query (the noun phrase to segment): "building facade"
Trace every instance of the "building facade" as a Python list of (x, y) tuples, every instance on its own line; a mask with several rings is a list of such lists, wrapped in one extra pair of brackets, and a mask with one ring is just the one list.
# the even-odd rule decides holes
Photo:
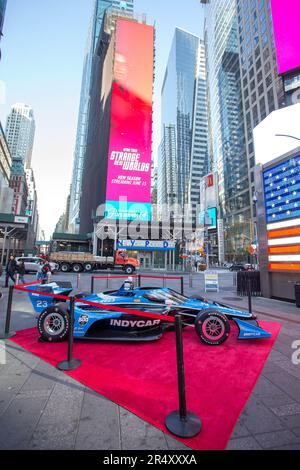
[(7, 118), (6, 129), (6, 136), (9, 148), (13, 159), (16, 158), (21, 158), (25, 167), (30, 168), (32, 156), (35, 131), (35, 123), (33, 109), (28, 105), (22, 103), (18, 103), (12, 106), (11, 111)]
[(152, 116), (152, 107), (154, 52), (154, 28), (136, 20), (119, 17), (114, 27), (109, 15), (103, 26), (93, 61), (91, 95), (86, 153), (86, 162), (82, 179), (84, 189), (80, 203), (80, 233), (92, 232), (98, 207), (103, 207), (102, 213), (96, 216), (101, 218), (135, 220), (138, 213), (145, 214), (144, 220), (149, 220), (151, 212)]
[(208, 147), (208, 120), (207, 97), (207, 82), (206, 59), (206, 51), (205, 42), (200, 39), (198, 53), (196, 79), (196, 88), (192, 142), (189, 182), (189, 202), (192, 207), (193, 222), (196, 222), (196, 218), (199, 214), (197, 212), (197, 207), (200, 203), (200, 180), (209, 172)]
[[(293, 94), (300, 85), (300, 72), (292, 70), (283, 76), (278, 74), (279, 65), (277, 59), (274, 32), (274, 25), (278, 20), (275, 15), (281, 14), (276, 5), (280, 2), (268, 0), (237, 0), (237, 15), (239, 26), (239, 42), (242, 86), (243, 108), (246, 132), (246, 148), (249, 170), (249, 178), (251, 186), (251, 196), (254, 197), (254, 168), (256, 163), (253, 138), (253, 129), (272, 112), (279, 109), (293, 104)], [(252, 214), (254, 220), (256, 216), (255, 205), (252, 205)], [(282, 14), (287, 14), (287, 10), (282, 2)], [(282, 47), (288, 50), (288, 44), (283, 41)], [(274, 7), (272, 12), (272, 3)], [(288, 13), (293, 15), (292, 11)]]
[(69, 230), (75, 233), (79, 231), (80, 220), (79, 215), (82, 190), (82, 179), (85, 160), (86, 156), (86, 152), (88, 129), (91, 101), (92, 73), (93, 62), (95, 55), (100, 33), (103, 25), (104, 14), (109, 11), (119, 12), (124, 16), (132, 17), (134, 8), (134, 0), (123, 1), (119, 0), (95, 0), (85, 54), (84, 61), (81, 91), (76, 140), (70, 198), (69, 226)]
[(32, 249), (35, 245), (36, 240), (38, 232), (39, 218), (37, 198), (37, 194), (34, 174), (32, 169), (25, 169), (25, 174), (28, 193), (26, 211), (25, 209), (25, 214), (28, 218), (28, 228), (27, 241), (26, 243), (27, 249)]
[(0, 172), (3, 176), (4, 179), (8, 186), (9, 184), (11, 171), (12, 159), (11, 155), (5, 135), (2, 126), (0, 122)]
[(208, 0), (200, 2), (206, 4), (205, 11), (205, 39), (207, 47), (207, 81), (209, 114), (208, 119), (208, 129), (209, 139), (208, 150), (211, 170), (218, 173), (219, 212), (218, 219), (222, 222), (224, 229), (224, 259), (219, 259), (220, 262), (229, 261), (245, 260), (247, 253), (247, 247), (251, 241), (251, 210), (248, 171), (248, 163), (246, 150), (239, 54), (238, 28), (236, 0)]
[(158, 199), (161, 207), (166, 207), (176, 204), (182, 207), (189, 202), (189, 180), (191, 168), (192, 139), (193, 135), (195, 100), (196, 91), (197, 73), (200, 69), (199, 62), (199, 53), (200, 41), (198, 37), (180, 28), (176, 28), (170, 52), (161, 94), (162, 104), (162, 139), (159, 151), (159, 166), (160, 180), (158, 186), (159, 194)]
[[(7, 0), (0, 0), (0, 41), (3, 34), (3, 28), (5, 13), (6, 8)], [(1, 50), (0, 52), (0, 60), (1, 58)]]
[(14, 158), (12, 164), (11, 175), (10, 186), (14, 191), (14, 198), (12, 212), (14, 215), (21, 216), (25, 216), (27, 207), (28, 199), (28, 190), (25, 171), (24, 168), (24, 163), (22, 157), (18, 158)]
[[(287, 105), (284, 90), (282, 78), (278, 76), (276, 55), (273, 31), (273, 21), (271, 7), (271, 2), (268, 0), (237, 0), (237, 14), (239, 29), (239, 41), (243, 110), (246, 133), (245, 136), (249, 175), (249, 179), (251, 187), (251, 197), (254, 197), (254, 176), (255, 158), (253, 136), (253, 129), (273, 111)], [(256, 217), (255, 210), (255, 205), (251, 205), (252, 219)]]

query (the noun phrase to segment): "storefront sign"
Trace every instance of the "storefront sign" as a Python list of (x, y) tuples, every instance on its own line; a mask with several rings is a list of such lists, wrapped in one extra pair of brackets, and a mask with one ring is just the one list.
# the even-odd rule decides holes
[(166, 240), (164, 241), (139, 240), (138, 240), (118, 240), (117, 245), (118, 249), (122, 249), (142, 251), (171, 251), (176, 249), (175, 242)]

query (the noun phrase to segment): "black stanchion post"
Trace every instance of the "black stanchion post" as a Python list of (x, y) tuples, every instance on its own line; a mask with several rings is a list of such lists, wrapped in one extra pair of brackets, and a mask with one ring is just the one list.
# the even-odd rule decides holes
[(94, 292), (94, 277), (92, 274), (91, 281), (91, 294), (95, 293)]
[(5, 326), (4, 335), (0, 337), (0, 339), (8, 339), (15, 336), (17, 334), (14, 332), (10, 332), (10, 325), (11, 321), (12, 307), (14, 290), (14, 286), (13, 285), (9, 287), (9, 291), (7, 307), (6, 316)]
[(249, 275), (248, 282), (248, 299), (249, 313), (252, 313), (252, 305), (251, 288), (251, 279)]
[(181, 294), (184, 295), (184, 279), (182, 275), (181, 278)]
[(71, 371), (76, 369), (81, 366), (81, 361), (78, 359), (73, 359), (73, 355), (74, 323), (74, 313), (75, 301), (74, 297), (71, 297), (70, 300), (70, 316), (69, 314), (70, 322), (68, 342), (68, 359), (65, 361), (60, 362), (57, 366), (58, 369), (64, 371)]
[(200, 418), (196, 415), (187, 411), (186, 402), (185, 386), (184, 367), (183, 349), (182, 328), (182, 318), (179, 314), (175, 316), (176, 334), (177, 366), (178, 374), (179, 411), (171, 412), (167, 417), (165, 423), (168, 430), (173, 434), (179, 437), (186, 438), (190, 438), (198, 435), (201, 429), (202, 425)]
[(163, 275), (163, 288), (167, 287), (166, 286), (166, 282), (165, 275)]
[(141, 276), (139, 273), (138, 278), (138, 286), (140, 289), (141, 285)]

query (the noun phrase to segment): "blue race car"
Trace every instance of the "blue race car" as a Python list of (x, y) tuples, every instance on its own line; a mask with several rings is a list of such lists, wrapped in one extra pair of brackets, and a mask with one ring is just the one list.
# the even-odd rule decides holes
[[(154, 315), (174, 317), (177, 313), (182, 316), (184, 326), (191, 326), (195, 328), (196, 332), (202, 343), (209, 345), (220, 345), (226, 341), (230, 334), (230, 320), (234, 321), (239, 330), (238, 339), (259, 339), (270, 338), (271, 334), (260, 327), (254, 314), (233, 309), (220, 303), (208, 301), (200, 297), (187, 297), (169, 288), (145, 287), (134, 287), (133, 283), (129, 278), (120, 289), (97, 294), (80, 294), (75, 297), (74, 338), (81, 339), (115, 341), (152, 341), (160, 339), (164, 332), (173, 327), (172, 323), (158, 319), (146, 317), (141, 313), (137, 315), (104, 309), (79, 302), (75, 298), (85, 300), (108, 306), (125, 308), (142, 312), (150, 312)], [(69, 296), (73, 287), (68, 283), (57, 283), (41, 286), (30, 286), (31, 290), (39, 291), (41, 295), (30, 293), (29, 296), (35, 311), (39, 313), (38, 322), (38, 329), (42, 340), (52, 342), (64, 340), (69, 335), (69, 301), (63, 302), (59, 299), (43, 296), (43, 292), (50, 292), (55, 295), (62, 295)]]

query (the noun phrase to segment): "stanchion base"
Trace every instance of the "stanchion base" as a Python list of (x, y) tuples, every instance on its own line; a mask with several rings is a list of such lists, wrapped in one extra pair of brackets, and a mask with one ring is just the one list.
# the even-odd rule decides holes
[(186, 420), (181, 420), (179, 411), (174, 411), (168, 415), (166, 419), (165, 424), (168, 430), (173, 434), (178, 437), (185, 438), (190, 438), (194, 437), (200, 433), (202, 425), (200, 418), (196, 415), (192, 413), (188, 412), (187, 415)]
[(62, 371), (71, 371), (76, 369), (80, 367), (81, 365), (81, 361), (78, 359), (73, 359), (70, 361), (66, 360), (61, 362), (57, 365), (57, 369), (61, 370)]
[(9, 339), (15, 336), (16, 336), (16, 332), (10, 332), (9, 334), (5, 334), (1, 336), (0, 335), (0, 340), (4, 340)]

